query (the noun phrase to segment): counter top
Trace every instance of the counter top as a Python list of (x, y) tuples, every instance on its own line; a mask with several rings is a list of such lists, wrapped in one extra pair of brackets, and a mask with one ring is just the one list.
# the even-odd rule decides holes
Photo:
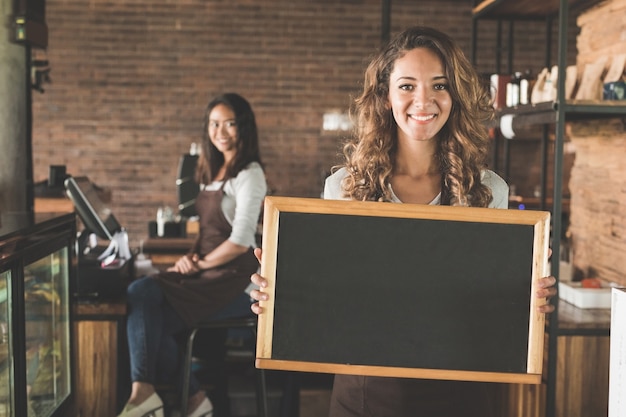
[(150, 238), (144, 242), (143, 249), (146, 253), (152, 254), (157, 253), (168, 253), (185, 254), (190, 250), (196, 238)]
[(0, 214), (0, 260), (7, 259), (37, 241), (45, 240), (47, 236), (57, 236), (64, 235), (68, 233), (74, 233), (75, 217), (75, 213), (41, 213), (19, 212), (8, 212)]
[(75, 317), (84, 320), (93, 319), (93, 317), (125, 317), (127, 311), (127, 307), (125, 298), (118, 298), (120, 299), (88, 302), (89, 301), (78, 301), (73, 305)]
[(0, 213), (0, 240), (6, 237), (10, 237), (23, 231), (41, 227), (46, 228), (45, 226), (57, 224), (56, 219), (63, 221), (62, 217), (71, 216), (75, 215), (72, 213), (42, 213), (20, 212), (7, 212), (3, 213)]
[(559, 300), (558, 308), (559, 328), (560, 333), (565, 334), (574, 334), (578, 332), (582, 334), (592, 333), (603, 334), (608, 334), (611, 322), (611, 309), (585, 309), (579, 308), (563, 300)]

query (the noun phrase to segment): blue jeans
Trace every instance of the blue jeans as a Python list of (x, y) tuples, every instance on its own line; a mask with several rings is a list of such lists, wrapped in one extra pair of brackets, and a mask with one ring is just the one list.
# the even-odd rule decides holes
[[(128, 311), (127, 324), (127, 334), (130, 357), (131, 381), (136, 382), (144, 382), (152, 384), (180, 381), (182, 386), (181, 354), (179, 343), (176, 336), (188, 328), (165, 297), (158, 281), (150, 277), (144, 277), (130, 283), (127, 292)], [(218, 319), (241, 316), (250, 312), (250, 299), (247, 294), (243, 294), (212, 317)], [(192, 374), (190, 382), (190, 396), (198, 392), (200, 385)]]

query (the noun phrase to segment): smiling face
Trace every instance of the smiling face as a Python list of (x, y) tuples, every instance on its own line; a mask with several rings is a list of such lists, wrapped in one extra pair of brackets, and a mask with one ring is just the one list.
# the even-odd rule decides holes
[(452, 101), (442, 61), (437, 54), (427, 48), (421, 47), (409, 51), (395, 61), (393, 70), (390, 74), (388, 101), (398, 128), (398, 140), (427, 141), (435, 138), (450, 116)]
[(208, 129), (208, 134), (212, 143), (218, 150), (224, 154), (225, 160), (230, 160), (236, 153), (236, 147), (238, 140), (238, 130), (234, 111), (229, 107), (223, 104), (218, 104), (209, 112)]

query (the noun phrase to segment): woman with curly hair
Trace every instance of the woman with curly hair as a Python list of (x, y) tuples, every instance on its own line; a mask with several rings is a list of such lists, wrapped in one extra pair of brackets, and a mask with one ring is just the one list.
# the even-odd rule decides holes
[[(345, 147), (346, 160), (345, 169), (330, 179), (331, 199), (336, 190), (335, 180), (341, 178), (343, 182), (342, 197), (359, 200), (397, 201), (398, 193), (407, 187), (413, 193), (427, 185), (433, 198), (440, 195), (440, 204), (485, 207), (492, 203), (492, 187), (496, 187), (500, 200), (495, 203), (506, 205), (507, 190), (505, 183), (492, 172), (484, 170), (489, 144), (485, 123), (494, 116), (489, 93), (480, 81), (477, 74), (458, 46), (448, 36), (429, 28), (413, 28), (400, 34), (371, 62), (366, 71), (363, 92), (355, 101), (356, 135)], [(423, 68), (429, 71), (425, 80), (418, 80), (416, 72)], [(415, 201), (400, 198), (402, 202), (431, 203), (432, 199)], [(480, 180), (487, 175), (487, 185)]]
[[(355, 101), (356, 136), (344, 146), (345, 164), (325, 180), (324, 198), (421, 204), (503, 208), (508, 207), (508, 186), (498, 175), (485, 168), (489, 145), (486, 123), (494, 115), (488, 89), (481, 82), (473, 67), (450, 37), (432, 28), (412, 27), (397, 35), (372, 61), (366, 70), (362, 94)], [(454, 381), (442, 381), (363, 376), (335, 375), (330, 408), (330, 417), (395, 416), (484, 416), (497, 415), (489, 390), (494, 384)], [(550, 298), (556, 293), (553, 276), (540, 279), (538, 298)], [(267, 300), (268, 296), (263, 290), (268, 281), (255, 273), (250, 279), (261, 288), (250, 295), (257, 300)], [(539, 307), (544, 314), (553, 310), (553, 306), (546, 304)], [(262, 308), (256, 302), (251, 309), (261, 315)], [(257, 259), (262, 255), (257, 248)]]

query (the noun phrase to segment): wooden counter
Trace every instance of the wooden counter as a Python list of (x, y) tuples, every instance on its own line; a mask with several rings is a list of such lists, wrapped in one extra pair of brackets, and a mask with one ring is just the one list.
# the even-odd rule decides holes
[(560, 301), (559, 306), (559, 334), (564, 335), (572, 333), (580, 334), (582, 333), (603, 336), (608, 336), (611, 322), (611, 309), (585, 309), (579, 308), (565, 301)]
[(75, 417), (109, 417), (117, 415), (129, 395), (129, 377), (128, 352), (125, 333), (126, 303), (123, 299), (115, 301), (87, 302), (78, 302), (74, 304), (75, 369)]
[(72, 201), (66, 198), (42, 198), (38, 197), (34, 199), (34, 209), (36, 213), (57, 212), (61, 213), (70, 212), (74, 212), (74, 207)]
[(556, 417), (571, 417), (606, 416), (608, 412), (608, 393), (609, 381), (610, 325), (611, 320), (610, 309), (581, 309), (561, 300), (559, 304), (559, 334), (557, 344), (558, 353), (556, 397)]
[[(609, 336), (610, 324), (610, 309), (582, 309), (563, 301), (559, 301), (559, 328), (557, 344), (557, 355), (556, 398), (555, 417), (573, 417), (606, 416), (608, 411), (609, 356), (610, 340)], [(513, 384), (502, 387), (503, 398), (502, 415), (514, 417), (545, 417), (546, 388), (545, 383), (541, 385), (531, 385)], [(546, 335), (546, 359), (547, 357), (547, 333)], [(546, 370), (544, 364), (544, 381)]]
[(152, 261), (153, 265), (157, 267), (162, 266), (171, 266), (183, 255), (189, 252), (195, 241), (195, 237), (191, 237), (187, 238), (151, 238), (145, 241), (143, 247), (144, 252)]

